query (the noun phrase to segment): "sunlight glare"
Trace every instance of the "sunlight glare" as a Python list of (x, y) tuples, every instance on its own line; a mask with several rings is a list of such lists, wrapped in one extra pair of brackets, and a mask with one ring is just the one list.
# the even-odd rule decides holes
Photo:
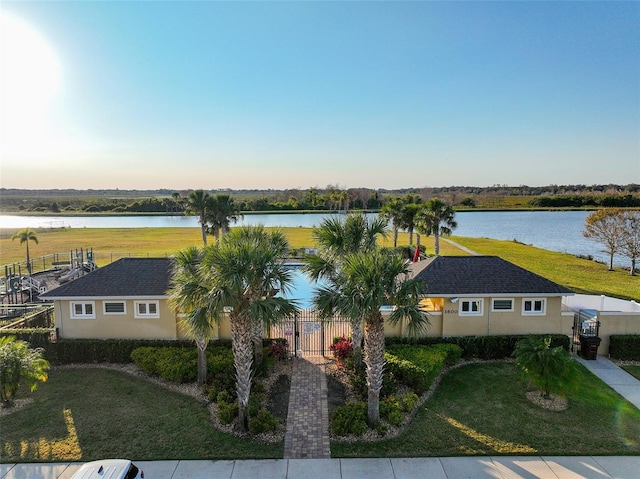
[(53, 135), (48, 116), (50, 108), (61, 86), (62, 70), (56, 54), (45, 38), (27, 23), (4, 12), (0, 12), (0, 91), (1, 133), (3, 157), (18, 154), (23, 157), (29, 153), (42, 152), (44, 144), (50, 143)]

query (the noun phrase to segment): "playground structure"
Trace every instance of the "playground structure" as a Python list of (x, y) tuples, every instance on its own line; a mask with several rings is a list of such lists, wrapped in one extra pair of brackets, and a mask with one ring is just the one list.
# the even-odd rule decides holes
[[(58, 253), (33, 259), (27, 265), (26, 262), (4, 265), (4, 276), (0, 277), (0, 292), (1, 304), (9, 304), (16, 305), (36, 301), (39, 295), (48, 290), (95, 270), (97, 266), (94, 261), (93, 249), (85, 250), (81, 248), (65, 253)], [(2, 317), (2, 311), (0, 311), (0, 317)]]

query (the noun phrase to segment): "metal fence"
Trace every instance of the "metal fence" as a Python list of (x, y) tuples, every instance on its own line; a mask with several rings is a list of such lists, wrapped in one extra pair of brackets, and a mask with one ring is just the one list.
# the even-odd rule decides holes
[(335, 338), (352, 336), (350, 324), (347, 320), (337, 317), (326, 320), (319, 320), (316, 310), (303, 310), (288, 320), (271, 327), (270, 332), (270, 338), (285, 338), (288, 342), (289, 353), (294, 356), (327, 356), (332, 354), (330, 348)]

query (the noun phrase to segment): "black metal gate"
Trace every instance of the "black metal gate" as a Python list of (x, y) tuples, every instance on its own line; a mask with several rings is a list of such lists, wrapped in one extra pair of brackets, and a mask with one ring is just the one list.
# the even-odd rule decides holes
[(316, 310), (302, 310), (288, 320), (281, 322), (277, 325), (270, 328), (270, 338), (285, 338), (288, 342), (289, 353), (294, 356), (323, 356), (331, 354), (330, 348), (335, 337), (351, 337), (351, 328), (349, 322), (339, 317), (323, 320), (319, 320)]

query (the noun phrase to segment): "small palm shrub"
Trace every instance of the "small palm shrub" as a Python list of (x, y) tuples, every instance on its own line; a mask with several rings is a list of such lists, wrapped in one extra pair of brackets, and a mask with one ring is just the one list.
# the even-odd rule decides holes
[(536, 338), (526, 338), (517, 343), (514, 353), (516, 366), (520, 371), (522, 376), (530, 382), (535, 388), (540, 390), (545, 398), (549, 399), (552, 394), (563, 396), (576, 386), (576, 364), (572, 359), (570, 355), (562, 346), (551, 348), (551, 338), (540, 339)]
[(12, 407), (14, 404), (14, 397), (17, 391), (22, 384), (27, 385), (32, 392), (36, 389), (39, 381), (47, 381), (48, 375), (49, 363), (43, 357), (42, 350), (38, 348), (34, 349), (29, 348), (29, 343), (20, 340), (16, 340), (14, 336), (5, 336), (0, 338), (0, 399), (3, 407)]

